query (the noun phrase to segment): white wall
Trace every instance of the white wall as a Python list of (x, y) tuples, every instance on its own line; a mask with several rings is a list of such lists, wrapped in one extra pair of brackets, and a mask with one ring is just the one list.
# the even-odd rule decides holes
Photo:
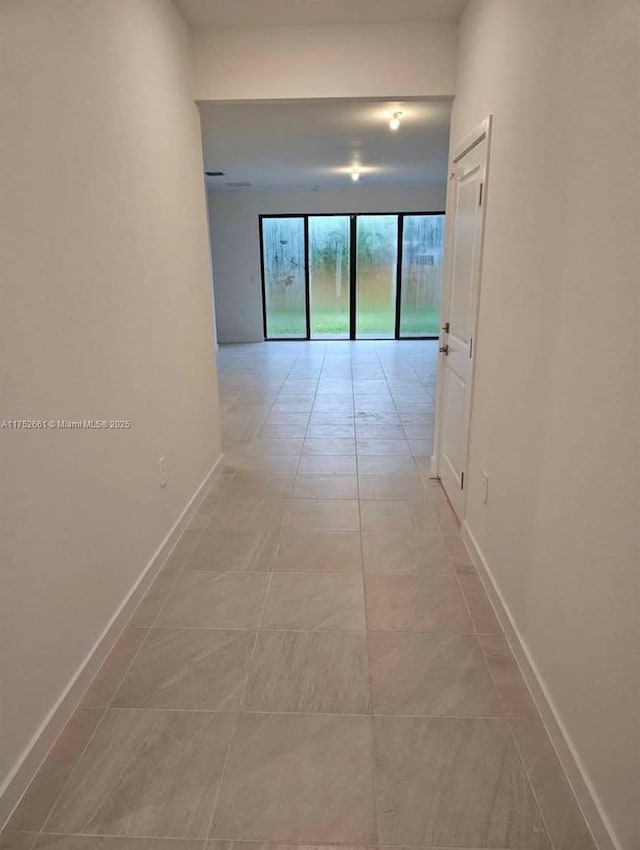
[(199, 30), (194, 37), (196, 100), (218, 100), (375, 97), (382, 98), (437, 96), (449, 97), (454, 94), (457, 24), (454, 20), (404, 23), (375, 23), (282, 27), (253, 27)]
[[(488, 1), (468, 3), (461, 25), (457, 92), (453, 115), (452, 141), (454, 145), (490, 112), (495, 114), (490, 173), (469, 473), (468, 523), (535, 666), (620, 848), (634, 850), (640, 845), (638, 814), (640, 716), (638, 550), (639, 412), (638, 373), (640, 106), (640, 5), (620, 2), (517, 3)], [(489, 472), (489, 502), (484, 506), (480, 495), (482, 470)]]
[[(8, 778), (28, 744), (220, 454), (217, 391), (211, 313), (210, 278), (198, 110), (192, 100), (188, 31), (171, 3), (160, 0), (116, 0), (112, 2), (5, 2), (0, 5), (0, 52), (2, 56), (2, 129), (0, 136), (1, 353), (2, 377), (1, 419), (123, 418), (133, 422), (130, 431), (0, 431), (2, 458), (2, 590), (0, 600), (2, 722), (0, 782)], [(170, 484), (159, 489), (158, 457), (166, 456)]]
[(440, 211), (445, 208), (445, 185), (418, 189), (378, 189), (349, 185), (343, 190), (322, 190), (315, 192), (305, 190), (284, 192), (239, 190), (232, 192), (208, 192), (216, 314), (217, 334), (219, 342), (249, 342), (262, 341), (264, 337), (263, 326), (259, 238), (259, 215), (289, 213), (326, 213)]

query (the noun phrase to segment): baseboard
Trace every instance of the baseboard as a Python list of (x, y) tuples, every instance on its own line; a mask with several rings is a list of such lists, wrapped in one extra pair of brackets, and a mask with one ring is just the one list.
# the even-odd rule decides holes
[(264, 343), (266, 340), (262, 337), (258, 338), (222, 338), (218, 340), (218, 346), (235, 345)]
[(562, 721), (552, 698), (511, 613), (510, 609), (496, 582), (489, 565), (466, 521), (461, 526), (462, 536), (492, 605), (535, 703), (553, 746), (580, 808), (600, 850), (622, 850), (578, 754)]
[(102, 633), (88, 653), (24, 750), (13, 769), (0, 789), (0, 831), (6, 823), (77, 706), (98, 670), (118, 639), (182, 533), (199, 507), (219, 469), (222, 456), (220, 456), (208, 473), (116, 611)]

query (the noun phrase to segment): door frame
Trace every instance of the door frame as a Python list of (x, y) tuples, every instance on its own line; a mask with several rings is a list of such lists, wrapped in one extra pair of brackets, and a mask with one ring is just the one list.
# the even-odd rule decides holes
[[(412, 340), (437, 340), (439, 335), (401, 336), (402, 277), (404, 216), (446, 216), (445, 210), (432, 210), (430, 211), (374, 212), (346, 213), (340, 212), (305, 213), (287, 213), (259, 214), (258, 219), (262, 305), (263, 331), (265, 341), (274, 342), (283, 341), (292, 342), (312, 340), (311, 331), (310, 280), (309, 255), (309, 218), (328, 217), (348, 217), (350, 221), (350, 250), (349, 299), (350, 311), (349, 336), (336, 339), (329, 338), (316, 340), (324, 342), (356, 340), (357, 280), (357, 216), (378, 215), (394, 215), (398, 217), (397, 232), (396, 292), (395, 301), (394, 336), (379, 339)], [(303, 220), (305, 267), (305, 314), (306, 336), (288, 337), (268, 337), (264, 263), (263, 220), (273, 218), (294, 218)], [(445, 259), (443, 263), (442, 281), (444, 281), (446, 262), (446, 244), (447, 234), (445, 217)]]
[[(483, 197), (479, 242), (479, 255), (478, 288), (475, 307), (473, 342), (473, 350), (469, 396), (469, 412), (466, 439), (466, 458), (468, 463), (475, 387), (476, 367), (476, 358), (479, 340), (479, 320), (483, 270), (484, 246), (486, 227), (486, 210), (488, 195), (492, 127), (494, 114), (490, 114), (452, 149), (448, 172), (447, 208), (449, 216), (445, 224), (445, 241), (442, 283), (440, 345), (445, 342), (445, 327), (448, 320), (451, 298), (453, 265), (452, 260), (454, 231), (453, 224), (455, 213), (455, 194), (451, 189), (455, 166), (471, 149), (484, 140), (486, 144), (482, 193)], [(440, 478), (439, 463), (442, 421), (445, 357), (440, 353), (438, 364), (433, 455), (431, 461), (431, 473), (434, 478)], [(461, 521), (465, 518), (468, 492), (468, 467), (465, 471), (465, 485), (463, 492)]]

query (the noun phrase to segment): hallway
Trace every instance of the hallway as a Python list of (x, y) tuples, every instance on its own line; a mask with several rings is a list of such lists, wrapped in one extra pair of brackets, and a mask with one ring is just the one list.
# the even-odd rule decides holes
[[(553, 850), (588, 850), (594, 846), (460, 537), (458, 524), (437, 482), (429, 479), (438, 342), (244, 344), (219, 349), (220, 393), (224, 419), (225, 460), (217, 479), (7, 826), (1, 850), (82, 850), (102, 846), (99, 836), (212, 840), (211, 850), (248, 850), (241, 842)], [(166, 843), (121, 841), (108, 847), (168, 847)]]

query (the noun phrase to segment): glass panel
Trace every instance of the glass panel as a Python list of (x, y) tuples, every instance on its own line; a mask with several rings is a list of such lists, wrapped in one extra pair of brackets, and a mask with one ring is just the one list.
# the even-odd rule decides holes
[(357, 299), (356, 334), (358, 338), (394, 338), (395, 332), (397, 242), (397, 215), (360, 215), (357, 219)]
[(400, 337), (438, 335), (440, 327), (440, 310), (441, 278), (444, 242), (444, 215), (404, 215), (403, 237)]
[(310, 304), (311, 316), (311, 337), (316, 338), (349, 338), (350, 286), (350, 216), (310, 216), (309, 221)]
[(306, 337), (305, 251), (304, 226), (304, 218), (274, 218), (262, 218), (263, 257), (264, 271), (265, 303), (267, 322), (267, 338)]

